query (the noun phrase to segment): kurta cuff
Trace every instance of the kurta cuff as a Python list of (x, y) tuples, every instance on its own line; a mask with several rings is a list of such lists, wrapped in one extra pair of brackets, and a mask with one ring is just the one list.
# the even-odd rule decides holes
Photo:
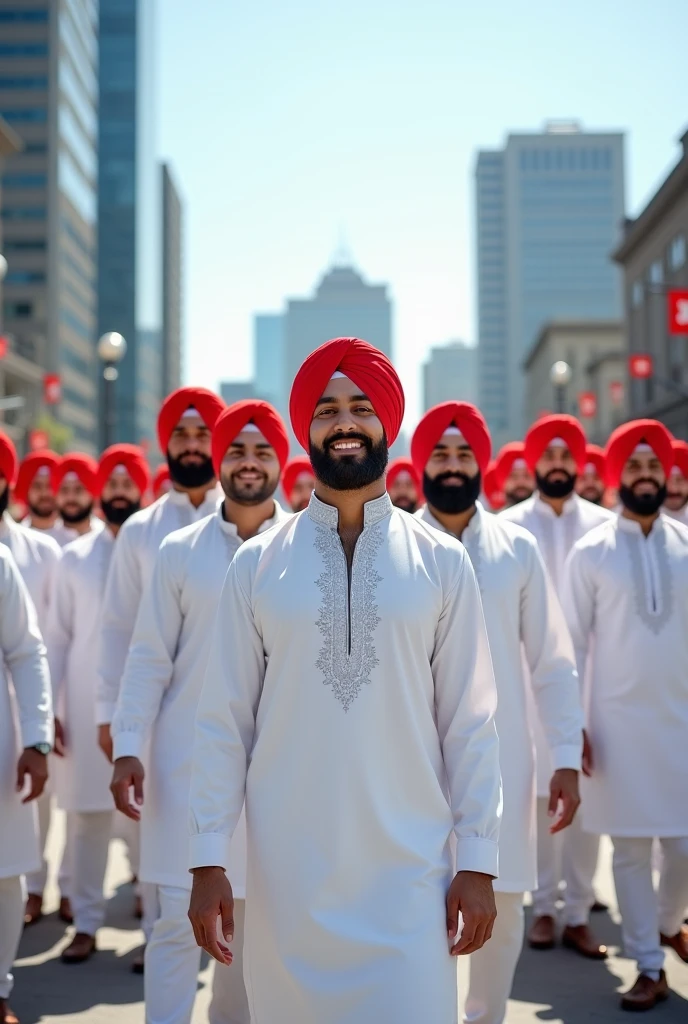
[(456, 871), (471, 871), (483, 873), (494, 877), (498, 877), (498, 844), (492, 840), (476, 837), (457, 837), (456, 862)]
[(189, 849), (190, 856), (189, 865), (190, 869), (203, 867), (218, 866), (226, 870), (229, 862), (230, 839), (227, 835), (219, 833), (206, 833), (190, 836)]
[(113, 737), (113, 760), (124, 757), (134, 757), (141, 759), (143, 749), (145, 741), (145, 737), (141, 734), (134, 731), (128, 730), (119, 733)]
[(44, 722), (37, 722), (25, 725), (22, 730), (22, 742), (24, 748), (32, 747), (40, 743), (47, 743), (54, 747), (54, 728), (53, 719), (51, 718)]
[(582, 738), (580, 743), (575, 745), (564, 745), (557, 747), (552, 750), (552, 762), (554, 770), (565, 769), (581, 770), (582, 762)]
[(105, 724), (110, 725), (114, 716), (116, 708), (116, 703), (110, 702), (96, 701), (96, 724), (98, 725)]

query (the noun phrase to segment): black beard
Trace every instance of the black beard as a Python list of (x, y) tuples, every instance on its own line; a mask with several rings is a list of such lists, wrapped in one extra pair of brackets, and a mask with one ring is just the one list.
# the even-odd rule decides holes
[(0, 497), (0, 516), (4, 515), (8, 508), (9, 504), (9, 486), (6, 486), (5, 489)]
[(83, 522), (91, 516), (93, 511), (93, 503), (74, 513), (70, 513), (60, 510), (60, 516), (66, 525), (76, 525)]
[[(313, 470), (316, 477), (322, 484), (334, 490), (343, 491), (352, 491), (366, 488), (382, 477), (387, 467), (388, 459), (388, 448), (386, 435), (376, 445), (367, 435), (347, 433), (333, 437), (326, 444), (326, 448), (318, 448), (312, 442), (309, 447), (309, 453)], [(365, 455), (362, 460), (356, 455), (333, 458), (329, 451), (334, 442), (356, 440), (361, 442), (365, 449)]]
[(112, 501), (106, 502), (101, 499), (101, 508), (107, 522), (113, 526), (120, 526), (132, 515), (140, 510), (141, 506), (140, 502), (127, 501), (126, 504), (120, 504), (121, 498), (116, 506)]
[(241, 485), (237, 486), (234, 481), (233, 477), (227, 476), (221, 476), (221, 485), (226, 497), (240, 505), (247, 506), (256, 506), (268, 500), (274, 493), (277, 487), (278, 482), (270, 482), (265, 473), (263, 485), (259, 490), (247, 495), (240, 490)]
[(396, 507), (412, 514), (416, 512), (418, 507), (417, 502), (402, 497), (394, 502), (393, 503)]
[[(574, 491), (576, 480), (576, 475), (569, 474), (562, 470), (555, 470), (545, 475), (544, 477), (536, 472), (536, 481), (538, 489), (541, 493), (547, 497), (555, 499), (568, 497)], [(549, 480), (553, 472), (560, 474), (565, 473), (565, 480)]]
[[(657, 513), (665, 502), (667, 490), (666, 485), (662, 485), (654, 494), (648, 494), (636, 495), (632, 489), (620, 484), (619, 491), (619, 497), (624, 507), (634, 514), (640, 516), (651, 516)], [(635, 486), (640, 482), (639, 480)]]
[(167, 453), (167, 461), (171, 479), (185, 489), (191, 490), (203, 487), (211, 483), (215, 475), (211, 458), (203, 455), (201, 463), (183, 464), (179, 458), (174, 458)]
[(595, 491), (592, 495), (583, 493), (579, 496), (591, 503), (598, 505), (600, 505), (602, 501), (604, 495), (604, 491)]
[(31, 514), (35, 518), (41, 518), (48, 519), (54, 514), (55, 510), (55, 506), (54, 504), (48, 512), (41, 510), (38, 506), (28, 503), (28, 508)]
[(528, 499), (532, 495), (532, 491), (526, 489), (520, 490), (521, 489), (510, 492), (506, 492), (505, 495), (509, 507), (512, 507)]
[[(459, 471), (442, 473), (434, 478), (430, 478), (424, 471), (423, 482), (423, 491), (428, 503), (439, 511), (449, 515), (462, 513), (472, 507), (479, 498), (482, 484), (480, 471), (473, 478)], [(444, 482), (450, 479), (460, 479), (464, 483), (460, 486), (446, 486)]]

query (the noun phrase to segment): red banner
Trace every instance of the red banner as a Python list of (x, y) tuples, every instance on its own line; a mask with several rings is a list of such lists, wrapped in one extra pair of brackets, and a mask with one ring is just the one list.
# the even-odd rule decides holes
[(7, 355), (9, 347), (9, 341), (7, 337), (3, 335), (0, 335), (0, 359), (3, 359)]
[(629, 372), (631, 376), (636, 379), (645, 379), (650, 378), (653, 374), (654, 368), (652, 356), (647, 354), (634, 354), (629, 357)]
[(29, 444), (31, 451), (36, 451), (48, 448), (49, 444), (49, 438), (47, 432), (40, 430), (32, 430), (29, 435)]
[(597, 410), (597, 400), (596, 393), (591, 391), (579, 393), (578, 398), (579, 412), (581, 417), (586, 418), (592, 418), (596, 416)]
[(61, 378), (59, 374), (45, 374), (43, 384), (44, 402), (49, 405), (59, 404), (62, 396), (61, 387)]
[(667, 297), (668, 303), (668, 323), (669, 333), (673, 335), (688, 334), (688, 290), (670, 290)]

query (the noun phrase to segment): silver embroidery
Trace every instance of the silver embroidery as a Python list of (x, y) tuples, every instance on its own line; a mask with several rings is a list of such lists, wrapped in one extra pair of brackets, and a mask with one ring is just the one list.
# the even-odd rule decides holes
[(347, 601), (348, 583), (346, 562), (337, 531), (329, 527), (316, 525), (316, 547), (323, 559), (325, 569), (316, 582), (323, 596), (319, 617), (316, 624), (325, 639), (316, 666), (323, 674), (323, 683), (331, 688), (347, 713), (364, 684), (369, 684), (371, 673), (378, 663), (372, 635), (380, 620), (375, 599), (377, 586), (381, 579), (375, 568), (375, 561), (383, 536), (379, 526), (369, 527), (359, 536), (352, 566), (351, 578), (350, 639), (347, 634)]
[[(666, 532), (661, 528), (656, 538), (651, 536), (647, 538), (623, 532), (628, 545), (633, 578), (636, 613), (644, 624), (657, 636), (667, 624), (673, 613), (674, 594), (672, 576), (666, 549)], [(660, 593), (656, 595), (658, 607), (653, 611), (644, 568), (645, 560), (651, 558), (653, 554), (647, 549), (648, 544), (653, 544), (660, 589)]]

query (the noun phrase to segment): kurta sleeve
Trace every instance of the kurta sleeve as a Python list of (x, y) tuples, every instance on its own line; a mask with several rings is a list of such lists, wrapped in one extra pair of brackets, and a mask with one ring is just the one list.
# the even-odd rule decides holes
[(64, 684), (69, 650), (73, 639), (74, 619), (74, 602), (73, 581), (71, 571), (71, 555), (68, 551), (61, 562), (60, 571), (53, 574), (51, 597), (45, 634), (53, 696), (53, 704), (57, 709), (59, 696)]
[(462, 551), (447, 551), (448, 556), (462, 558), (457, 581), (447, 596), (437, 625), (431, 665), (435, 687), (437, 724), (447, 775), (457, 843), (457, 871), (470, 870), (498, 876), (498, 843), (501, 814), (501, 783), (498, 742), (494, 719), (497, 703), (497, 694), (482, 607), (475, 575), (467, 555)]
[(577, 770), (581, 769), (583, 717), (581, 691), (575, 667), (574, 651), (564, 615), (536, 544), (524, 543), (521, 548), (525, 571), (520, 604), (521, 637), (525, 652), (535, 702), (552, 757), (554, 770), (568, 768)]
[(55, 582), (58, 575), (58, 566), (61, 561), (62, 551), (55, 542), (44, 548), (42, 554), (45, 564), (45, 572), (43, 578), (40, 600), (36, 602), (36, 607), (39, 628), (47, 643), (47, 636), (51, 605)]
[(38, 626), (35, 609), (15, 562), (8, 551), (0, 560), (0, 645), (5, 663), (9, 671), (18, 703), (22, 745), (28, 747), (41, 743), (54, 743), (53, 713), (49, 672), (45, 648)]
[(227, 869), (230, 842), (244, 803), (247, 767), (254, 740), (256, 718), (265, 672), (265, 656), (262, 639), (257, 629), (247, 591), (250, 587), (244, 570), (249, 563), (240, 550), (229, 568), (221, 596), (211, 641), (206, 672), (196, 717), (192, 775), (190, 791), (190, 867), (217, 866)]
[(178, 546), (163, 542), (157, 557), (152, 577), (141, 600), (111, 728), (114, 746), (114, 759), (129, 756), (141, 758), (145, 743), (158, 714), (163, 695), (170, 682), (182, 627), (181, 586)]
[(127, 655), (133, 633), (141, 595), (141, 574), (136, 549), (137, 532), (124, 526), (116, 541), (108, 574), (104, 597), (97, 684), (96, 705), (97, 724), (109, 724), (115, 711)]
[(585, 679), (585, 675), (588, 658), (589, 645), (595, 617), (595, 586), (592, 569), (587, 551), (575, 544), (568, 558), (565, 569), (562, 590), (562, 602), (563, 612), (566, 619), (573, 643), (578, 674), (582, 684)]

